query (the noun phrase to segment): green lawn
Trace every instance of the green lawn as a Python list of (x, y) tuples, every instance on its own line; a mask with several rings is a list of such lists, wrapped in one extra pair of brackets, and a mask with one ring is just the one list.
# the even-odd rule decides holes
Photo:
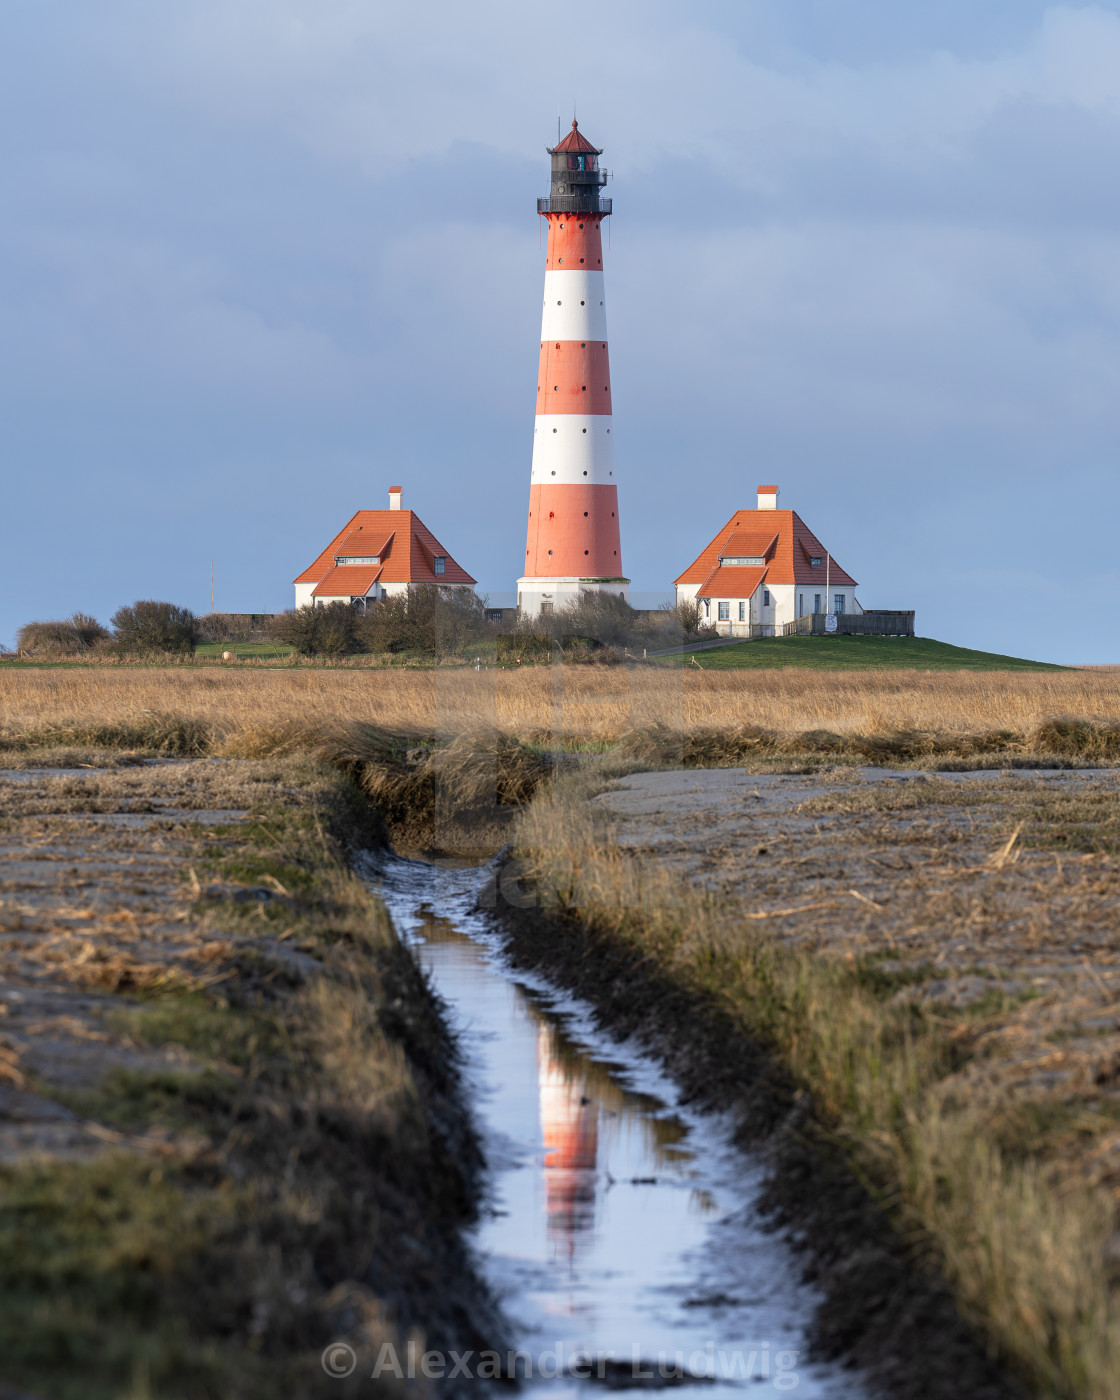
[[(1063, 670), (1068, 668), (1046, 663), (963, 648), (931, 639), (839, 635), (765, 638), (695, 653), (697, 663), (705, 669), (753, 669), (797, 666), (824, 669), (892, 669), (1000, 671), (1013, 670)], [(689, 666), (689, 654), (662, 659), (663, 664)]]
[(235, 657), (254, 658), (287, 658), (291, 653), (291, 647), (285, 644), (268, 640), (258, 641), (204, 642), (197, 644), (196, 655), (200, 658), (220, 658), (223, 652), (229, 650)]

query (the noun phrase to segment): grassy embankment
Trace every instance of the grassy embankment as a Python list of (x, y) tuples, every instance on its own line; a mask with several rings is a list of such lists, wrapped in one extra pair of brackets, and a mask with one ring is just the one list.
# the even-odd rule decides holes
[[(478, 1153), (458, 1097), (453, 1051), (423, 978), (396, 939), (381, 905), (349, 869), (347, 846), (377, 842), (381, 828), (354, 782), (369, 754), (352, 733), (340, 745), (258, 761), (136, 769), (139, 754), (198, 751), (198, 729), (159, 718), (82, 733), (84, 760), (40, 732), (6, 733), (3, 765), (110, 764), (108, 772), (7, 784), (0, 796), (0, 830), (11, 863), (1, 942), (9, 994), (51, 1013), (26, 1022), (9, 1013), (1, 1077), (23, 1103), (16, 1120), (61, 1124), (77, 1142), (58, 1155), (6, 1147), (0, 1180), (0, 1346), (4, 1381), (56, 1400), (227, 1395), (304, 1397), (364, 1393), (380, 1344), (420, 1325), (433, 1346), (481, 1345), (492, 1318), (457, 1235), (472, 1213)], [(161, 803), (179, 807), (247, 808), (247, 819), (209, 826), (160, 819)], [(324, 1375), (319, 1352), (339, 1338), (353, 1343), (363, 1361), (349, 1381)], [(241, 730), (240, 752), (276, 752), (271, 737)], [(51, 1047), (74, 1040), (73, 1059)], [(20, 885), (27, 860), (35, 880)]]
[(690, 665), (691, 654), (702, 668), (718, 670), (799, 667), (829, 670), (896, 669), (970, 671), (1061, 671), (1067, 667), (965, 648), (928, 638), (883, 637), (840, 635), (764, 638), (658, 660), (663, 664)]
[[(1112, 1095), (1111, 1045), (1092, 1038), (1115, 1033), (1116, 984), (1088, 965), (1080, 949), (1101, 944), (1099, 910), (1075, 937), (1082, 910), (1106, 897), (1118, 843), (1112, 789), (1085, 801), (985, 789), (978, 798), (1005, 818), (976, 888), (960, 888), (972, 871), (945, 872), (947, 849), (928, 837), (931, 803), (950, 804), (976, 818), (972, 797), (959, 784), (927, 785), (903, 797), (877, 786), (855, 802), (817, 798), (812, 820), (867, 809), (881, 835), (874, 855), (891, 863), (882, 887), (831, 916), (853, 934), (835, 953), (792, 936), (816, 920), (782, 904), (826, 909), (830, 898), (803, 884), (793, 898), (769, 860), (759, 860), (753, 912), (616, 843), (608, 814), (590, 807), (586, 798), (603, 788), (607, 769), (570, 775), (536, 800), (518, 822), (516, 846), (544, 912), (529, 915), (529, 946), (634, 1032), (652, 1034), (674, 1054), (698, 1057), (708, 1077), (694, 1087), (773, 1126), (806, 1089), (813, 1111), (797, 1135), (815, 1142), (818, 1164), (839, 1155), (887, 1210), (909, 1253), (950, 1280), (960, 1312), (986, 1336), (993, 1351), (1039, 1394), (1107, 1400), (1120, 1396), (1120, 1302), (1110, 1241), (1115, 1240), (1117, 1179), (1107, 1164), (1116, 1148), (1120, 1103)], [(982, 931), (1027, 970), (1045, 971), (1054, 957), (1071, 965), (1068, 980), (1042, 993), (1037, 1011), (984, 968), (984, 936), (973, 953), (962, 940), (979, 917)], [(861, 1279), (857, 1261), (869, 1239), (842, 1239), (840, 1270), (856, 1332), (875, 1331), (865, 1313), (891, 1313), (884, 1271)], [(899, 990), (967, 970), (995, 977), (989, 995), (970, 1005), (920, 1003)], [(1074, 927), (1047, 942), (1045, 914), (1031, 903), (1050, 898), (1067, 907)], [(805, 867), (803, 805), (788, 862), (791, 878)], [(1014, 864), (1024, 846), (1061, 854), (1042, 865)], [(803, 1189), (823, 1191), (829, 1172), (810, 1168)], [(918, 858), (920, 840), (930, 841), (929, 865), (904, 875)], [(1066, 868), (1074, 886), (1064, 891), (1062, 860), (1091, 864)], [(1120, 729), (1114, 727), (1106, 753), (1120, 755)], [(801, 1220), (810, 1237), (832, 1221)], [(729, 742), (723, 760), (751, 759)], [(845, 862), (843, 849), (830, 850), (827, 866)], [(771, 1055), (771, 1069), (758, 1061), (759, 1046)], [(904, 808), (920, 822), (904, 830)], [(961, 956), (982, 966), (957, 969)], [(876, 941), (873, 920), (888, 924)]]

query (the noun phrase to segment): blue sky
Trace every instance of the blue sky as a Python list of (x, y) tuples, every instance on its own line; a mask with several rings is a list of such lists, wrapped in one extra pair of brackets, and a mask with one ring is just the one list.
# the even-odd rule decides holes
[(524, 546), (543, 261), (534, 202), (548, 182), (544, 147), (573, 106), (615, 175), (607, 279), (624, 559), (636, 590), (665, 590), (728, 515), (771, 479), (856, 579), (864, 606), (916, 607), (920, 632), (969, 645), (1063, 661), (1120, 662), (1113, 601), (1120, 593), (1115, 524), (1120, 511), (1120, 6), (830, 0), (716, 3), (604, 0), (580, 23), (522, 3), (387, 5), (358, 0), (7, 1), (0, 16), (0, 128), (5, 186), (0, 232), (0, 449), (3, 465), (1, 641), (26, 620), (161, 596), (205, 611), (213, 556), (219, 609), (289, 607), (292, 580), (355, 508), (382, 505), (391, 482), (489, 593), (511, 591)]

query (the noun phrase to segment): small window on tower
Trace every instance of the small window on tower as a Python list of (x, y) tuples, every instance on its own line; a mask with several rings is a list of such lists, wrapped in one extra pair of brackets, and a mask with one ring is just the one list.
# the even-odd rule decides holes
[(446, 556), (435, 556), (433, 560), (433, 570), (436, 575), (444, 575), (446, 570)]

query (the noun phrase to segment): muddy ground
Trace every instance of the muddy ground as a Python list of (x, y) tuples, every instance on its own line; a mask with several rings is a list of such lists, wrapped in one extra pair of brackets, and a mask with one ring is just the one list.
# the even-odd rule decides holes
[(859, 960), (881, 988), (951, 1017), (967, 1064), (945, 1089), (1006, 1115), (1009, 1135), (1017, 1112), (1031, 1112), (1033, 1133), (1040, 1108), (1054, 1119), (1047, 1152), (1120, 1196), (1120, 773), (1113, 770), (917, 775), (878, 769), (841, 769), (813, 776), (753, 775), (737, 770), (637, 774), (593, 800), (613, 813), (619, 843), (738, 903), (744, 920), (764, 927), (770, 938)]

